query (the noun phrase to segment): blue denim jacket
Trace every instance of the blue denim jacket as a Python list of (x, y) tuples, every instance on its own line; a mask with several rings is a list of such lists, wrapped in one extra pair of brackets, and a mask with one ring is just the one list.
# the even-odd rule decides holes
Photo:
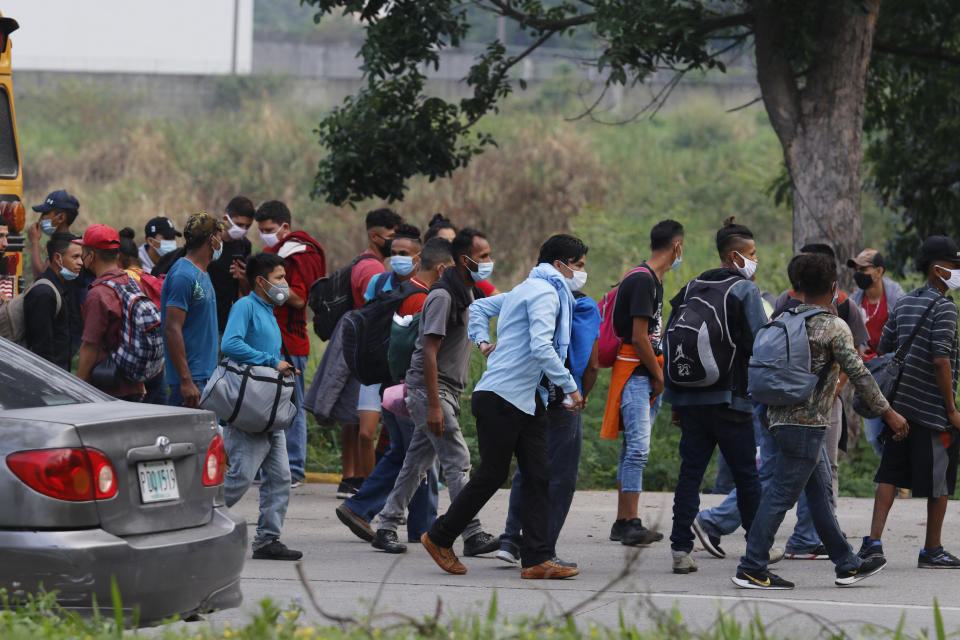
[(490, 342), (489, 319), (499, 314), (496, 349), (489, 357), (486, 370), (474, 391), (489, 391), (495, 393), (525, 413), (533, 416), (536, 406), (535, 393), (540, 392), (544, 407), (547, 403), (547, 392), (538, 385), (543, 375), (568, 394), (577, 389), (575, 380), (564, 364), (566, 353), (561, 357), (554, 343), (561, 307), (560, 296), (550, 283), (540, 277), (530, 277), (508, 293), (475, 301), (471, 306), (468, 334), (473, 343)]

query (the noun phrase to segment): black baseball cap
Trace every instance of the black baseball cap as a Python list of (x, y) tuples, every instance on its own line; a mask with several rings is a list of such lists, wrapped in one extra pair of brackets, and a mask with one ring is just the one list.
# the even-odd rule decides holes
[(60, 189), (52, 192), (48, 195), (43, 203), (32, 207), (34, 211), (44, 214), (56, 209), (78, 211), (79, 205), (77, 198), (68, 193), (66, 190)]
[(917, 261), (918, 270), (922, 271), (926, 271), (930, 264), (936, 261), (946, 261), (960, 264), (960, 248), (954, 240), (945, 236), (930, 236), (923, 241), (920, 256)]
[(160, 233), (164, 238), (169, 239), (182, 236), (182, 233), (176, 230), (173, 222), (169, 219), (165, 217), (156, 217), (147, 222), (145, 229), (145, 237), (153, 237)]

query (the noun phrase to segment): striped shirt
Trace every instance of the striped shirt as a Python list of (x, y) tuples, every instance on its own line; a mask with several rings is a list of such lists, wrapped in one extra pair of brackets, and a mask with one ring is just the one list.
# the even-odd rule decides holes
[(913, 427), (919, 425), (933, 430), (946, 431), (950, 428), (942, 395), (937, 384), (933, 364), (935, 358), (948, 358), (951, 366), (953, 388), (956, 393), (958, 377), (958, 313), (956, 304), (934, 287), (927, 284), (899, 299), (883, 331), (878, 351), (891, 354), (902, 344), (906, 342), (932, 300), (936, 301), (907, 353), (899, 386), (892, 404), (895, 410), (902, 414)]

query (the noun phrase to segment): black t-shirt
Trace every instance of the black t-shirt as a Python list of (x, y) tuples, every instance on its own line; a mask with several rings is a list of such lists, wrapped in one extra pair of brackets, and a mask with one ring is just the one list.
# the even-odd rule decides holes
[(233, 303), (239, 299), (239, 283), (231, 274), (229, 270), (231, 265), (235, 259), (240, 259), (245, 262), (252, 252), (252, 246), (249, 240), (244, 237), (238, 240), (224, 242), (222, 253), (219, 259), (211, 263), (208, 267), (208, 273), (211, 279), (216, 296), (219, 333), (223, 333)]
[[(641, 266), (647, 267), (647, 271), (638, 271), (626, 277), (620, 285), (613, 313), (613, 322), (615, 333), (627, 343), (632, 342), (633, 322), (634, 317), (644, 317), (648, 319), (648, 338), (653, 346), (656, 354), (660, 354), (660, 345), (662, 337), (662, 319), (663, 289), (662, 284), (644, 262)], [(646, 368), (641, 364), (635, 373), (646, 375)]]

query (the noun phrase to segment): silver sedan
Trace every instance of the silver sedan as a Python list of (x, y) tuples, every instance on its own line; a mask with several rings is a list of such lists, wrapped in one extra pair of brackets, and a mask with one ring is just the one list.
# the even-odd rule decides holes
[(211, 412), (118, 401), (5, 339), (0, 340), (0, 587), (15, 599), (40, 590), (55, 591), (61, 605), (82, 611), (97, 603), (101, 610), (110, 610), (112, 580), (118, 585), (126, 615), (145, 623), (177, 615), (185, 617), (239, 605), (242, 599), (239, 582), (246, 553), (246, 522), (224, 506), (222, 483), (226, 468), (225, 452), (214, 416)]

